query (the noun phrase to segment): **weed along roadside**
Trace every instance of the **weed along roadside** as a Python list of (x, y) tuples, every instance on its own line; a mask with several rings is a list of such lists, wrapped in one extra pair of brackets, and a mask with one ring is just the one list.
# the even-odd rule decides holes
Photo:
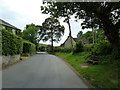
[[(54, 54), (60, 57), (61, 58), (62, 58), (74, 68), (78, 73), (90, 83), (93, 87), (98, 88), (118, 88), (118, 75), (119, 74), (115, 73), (119, 71), (117, 66), (116, 66), (117, 64), (118, 63), (113, 61), (113, 63), (109, 62), (106, 65), (106, 63), (95, 65), (87, 63), (86, 57), (87, 58), (90, 54), (90, 52), (82, 52), (74, 55), (71, 53), (65, 53), (58, 52), (54, 53)], [(102, 57), (106, 59), (109, 57)], [(113, 69), (110, 69), (111, 68)]]

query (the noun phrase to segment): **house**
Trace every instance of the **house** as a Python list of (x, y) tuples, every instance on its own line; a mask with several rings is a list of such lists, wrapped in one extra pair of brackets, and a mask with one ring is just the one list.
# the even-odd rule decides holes
[(3, 26), (1, 27), (15, 34), (17, 34), (21, 32), (21, 30), (14, 26), (5, 21), (1, 19), (0, 20), (0, 26)]
[(84, 44), (88, 44), (89, 42), (86, 38), (82, 37), (78, 38), (74, 38), (70, 35), (69, 35), (63, 44), (59, 45), (62, 47), (70, 47), (75, 45), (77, 41), (82, 40), (83, 45)]
[(61, 43), (62, 48), (63, 47), (67, 47), (74, 46), (76, 43), (76, 41), (70, 34), (62, 45)]

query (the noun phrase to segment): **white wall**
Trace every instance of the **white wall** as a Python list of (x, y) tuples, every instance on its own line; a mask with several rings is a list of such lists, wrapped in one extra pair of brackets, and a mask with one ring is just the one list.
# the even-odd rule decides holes
[[(72, 46), (73, 43), (73, 47), (76, 43), (73, 39), (74, 38), (69, 37), (66, 42), (65, 41), (64, 47), (68, 47)], [(72, 40), (72, 45), (71, 42), (71, 38)]]

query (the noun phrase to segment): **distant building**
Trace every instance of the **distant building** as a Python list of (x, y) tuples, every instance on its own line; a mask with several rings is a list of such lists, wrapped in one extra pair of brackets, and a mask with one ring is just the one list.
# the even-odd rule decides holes
[(1, 19), (0, 20), (0, 24), (2, 27), (3, 28), (15, 34), (17, 34), (21, 32), (21, 30), (14, 26)]
[(81, 39), (83, 44), (88, 44), (89, 42), (86, 38), (82, 37), (78, 38), (73, 38), (70, 34), (62, 45), (61, 43), (61, 47), (70, 47), (75, 45), (77, 41), (78, 43), (79, 39), (80, 41)]

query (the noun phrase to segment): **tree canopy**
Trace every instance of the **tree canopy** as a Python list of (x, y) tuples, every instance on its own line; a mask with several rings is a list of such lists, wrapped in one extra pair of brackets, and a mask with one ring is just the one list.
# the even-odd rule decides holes
[(60, 25), (60, 23), (56, 18), (50, 17), (46, 19), (45, 20), (42, 24), (41, 29), (41, 33), (40, 31), (41, 37), (40, 38), (44, 41), (48, 41), (48, 39), (51, 43), (52, 49), (53, 51), (53, 42), (59, 42), (61, 38), (62, 35), (64, 35), (64, 26), (62, 25)]
[(119, 34), (120, 34), (119, 32), (120, 28), (120, 2), (46, 2), (44, 7), (41, 7), (41, 9), (43, 12), (44, 13), (52, 15), (56, 17), (60, 17), (62, 16), (66, 17), (71, 15), (75, 15), (75, 18), (79, 19), (83, 19), (83, 23), (81, 24), (83, 29), (86, 28), (103, 28), (104, 32), (107, 37), (107, 38), (112, 45), (116, 50), (120, 50), (120, 38)]
[(26, 27), (24, 31), (23, 32), (23, 39), (27, 40), (35, 44), (37, 44), (39, 42), (38, 35), (38, 31), (39, 29), (34, 25), (36, 24), (28, 24), (30, 25), (26, 25)]

